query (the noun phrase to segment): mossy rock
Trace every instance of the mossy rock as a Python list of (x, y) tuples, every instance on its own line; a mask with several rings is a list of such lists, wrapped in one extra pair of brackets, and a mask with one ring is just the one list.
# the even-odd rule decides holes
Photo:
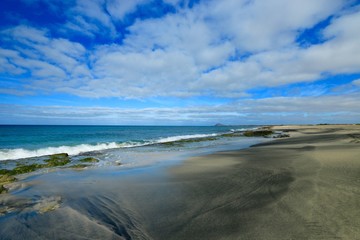
[(99, 162), (99, 160), (95, 158), (91, 157), (89, 157), (79, 160), (81, 162), (91, 163), (95, 163)]
[(239, 132), (235, 132), (233, 133), (225, 133), (220, 136), (224, 137), (239, 137), (243, 135)]
[(221, 135), (223, 137), (234, 137), (234, 134), (232, 133), (226, 133)]
[(28, 173), (33, 172), (39, 169), (56, 166), (64, 165), (64, 163), (63, 161), (59, 162), (58, 161), (54, 162), (53, 161), (46, 164), (35, 164), (37, 163), (26, 165), (18, 165), (13, 169), (12, 170), (4, 169), (0, 172), (0, 174), (7, 175), (16, 175)]
[(1, 186), (3, 184), (5, 184), (17, 181), (17, 180), (14, 176), (6, 174), (7, 175), (0, 175), (0, 182)]
[(214, 141), (218, 139), (215, 137), (204, 137), (202, 138), (197, 138), (183, 139), (178, 141), (178, 142), (189, 143), (201, 142), (206, 141)]
[(47, 160), (44, 161), (59, 160), (69, 159), (69, 155), (66, 153), (61, 153), (57, 154), (49, 155), (49, 159)]
[(11, 170), (7, 169), (0, 169), (0, 175), (6, 175), (10, 174)]
[(244, 136), (249, 137), (254, 137), (267, 136), (273, 134), (273, 131), (269, 130), (257, 130), (253, 131), (245, 131), (243, 134)]
[(44, 167), (50, 167), (63, 166), (69, 163), (70, 163), (70, 159), (68, 154), (66, 153), (59, 153), (61, 154), (57, 154), (51, 155), (48, 157), (50, 158), (44, 161), (48, 164), (45, 164)]
[(70, 156), (66, 153), (60, 153), (58, 154), (53, 154), (48, 157), (52, 158), (67, 158)]
[(183, 139), (171, 142), (166, 142), (160, 143), (161, 145), (168, 146), (180, 146), (185, 143), (193, 143), (207, 141), (214, 141), (218, 139), (219, 138), (213, 137), (205, 137), (201, 138), (197, 138)]
[(51, 167), (63, 166), (71, 162), (68, 154), (66, 153), (62, 153), (60, 154), (55, 154), (48, 157), (50, 158), (44, 161), (47, 163), (41, 164), (37, 163), (29, 164), (26, 165), (22, 163), (17, 163), (15, 168), (11, 169), (12, 170), (6, 169), (1, 169), (0, 171), (0, 175), (15, 175), (28, 173), (33, 172), (39, 169)]
[(180, 142), (164, 142), (159, 144), (162, 146), (170, 147), (177, 146), (182, 146), (182, 143)]
[(91, 165), (85, 164), (76, 164), (71, 166), (70, 167), (70, 168), (79, 169), (83, 169)]
[(10, 171), (9, 175), (16, 175), (20, 174), (29, 173), (45, 167), (45, 165), (41, 164), (31, 164), (29, 165), (20, 165), (11, 170)]
[(18, 180), (14, 177), (10, 175), (0, 175), (0, 194), (7, 193), (8, 193), (8, 189), (4, 187), (4, 184), (8, 184), (16, 181)]
[(2, 185), (0, 185), (0, 194), (3, 194), (8, 192), (8, 189), (6, 188)]

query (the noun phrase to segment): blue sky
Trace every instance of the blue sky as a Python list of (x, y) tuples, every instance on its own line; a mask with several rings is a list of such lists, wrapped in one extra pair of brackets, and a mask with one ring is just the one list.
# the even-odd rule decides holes
[(2, 0), (0, 4), (0, 124), (71, 124), (210, 125), (220, 122), (226, 124), (285, 124), (308, 123), (360, 123), (360, 2), (348, 0), (262, 0), (208, 0), (204, 1), (164, 0)]

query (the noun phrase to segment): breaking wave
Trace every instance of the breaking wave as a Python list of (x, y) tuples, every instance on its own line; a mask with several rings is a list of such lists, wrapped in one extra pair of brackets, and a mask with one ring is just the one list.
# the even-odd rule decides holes
[(32, 150), (22, 148), (10, 149), (0, 149), (0, 160), (12, 160), (26, 158), (37, 157), (55, 154), (62, 153), (67, 153), (70, 155), (77, 155), (81, 153), (88, 152), (119, 148), (124, 148), (137, 147), (149, 145), (180, 141), (183, 140), (204, 138), (211, 137), (219, 136), (221, 134), (196, 134), (192, 135), (184, 135), (167, 137), (148, 141), (138, 142), (130, 142), (118, 143), (114, 142), (93, 144), (82, 144), (73, 146), (69, 146), (49, 147)]

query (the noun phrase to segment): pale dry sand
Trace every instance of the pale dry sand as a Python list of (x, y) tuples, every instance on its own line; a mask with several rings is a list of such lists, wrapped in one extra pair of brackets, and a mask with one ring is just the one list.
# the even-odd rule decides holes
[[(119, 174), (116, 169), (112, 173), (98, 171), (64, 172), (41, 175), (27, 181), (37, 183), (30, 188), (14, 195), (26, 205), (23, 210), (0, 218), (0, 239), (80, 239), (360, 239), (360, 125), (326, 125), (324, 126), (286, 126), (272, 127), (276, 130), (288, 131), (291, 137), (267, 142), (244, 150), (224, 152), (189, 159), (177, 166), (158, 169), (134, 171), (133, 173)], [(43, 210), (50, 203), (57, 207), (52, 211), (35, 214), (28, 209), (40, 203)], [(37, 204), (30, 205), (23, 199), (35, 197)]]

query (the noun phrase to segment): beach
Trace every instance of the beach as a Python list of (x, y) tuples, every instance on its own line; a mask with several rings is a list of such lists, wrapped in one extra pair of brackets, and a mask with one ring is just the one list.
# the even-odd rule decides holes
[(194, 156), (171, 165), (124, 170), (118, 168), (79, 170), (63, 170), (27, 176), (17, 182), (12, 192), (0, 195), (0, 205), (2, 213), (0, 217), (0, 239), (254, 239), (360, 239), (360, 125), (305, 125), (303, 126), (271, 126), (272, 130), (287, 133), (291, 137), (271, 140), (244, 149), (218, 152), (207, 155)]

